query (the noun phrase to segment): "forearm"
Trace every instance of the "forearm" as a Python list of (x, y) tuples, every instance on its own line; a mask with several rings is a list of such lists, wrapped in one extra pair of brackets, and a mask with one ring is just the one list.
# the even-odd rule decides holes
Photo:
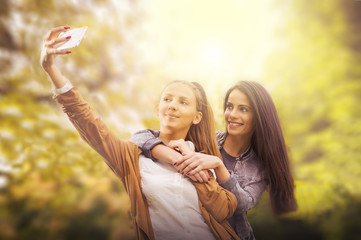
[(157, 144), (152, 150), (152, 156), (157, 159), (168, 163), (173, 164), (178, 161), (182, 158), (182, 155), (178, 152), (168, 147), (161, 144)]
[(231, 176), (229, 172), (223, 163), (224, 162), (220, 162), (218, 168), (217, 166), (214, 170), (217, 177), (217, 179), (219, 182), (223, 182), (227, 181), (230, 177)]
[(59, 70), (54, 64), (53, 66), (49, 67), (45, 69), (44, 67), (44, 69), (48, 75), (53, 85), (56, 89), (61, 88), (68, 82), (67, 78), (64, 77)]

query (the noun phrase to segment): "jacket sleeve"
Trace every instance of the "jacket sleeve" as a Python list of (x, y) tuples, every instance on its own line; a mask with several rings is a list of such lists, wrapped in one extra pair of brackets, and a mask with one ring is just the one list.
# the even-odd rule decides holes
[(219, 222), (221, 222), (225, 220), (233, 215), (236, 209), (237, 205), (237, 199), (233, 193), (225, 189), (218, 184), (213, 175), (211, 171), (208, 171), (211, 179), (208, 183), (204, 183), (192, 182), (196, 188), (200, 202), (201, 202), (203, 207)]
[(267, 184), (265, 180), (261, 178), (257, 179), (253, 179), (246, 183), (242, 188), (237, 180), (233, 172), (231, 172), (231, 177), (227, 181), (220, 183), (221, 186), (230, 191), (236, 196), (238, 204), (236, 211), (237, 215), (245, 212), (254, 207), (259, 200), (262, 194), (266, 188)]
[(151, 129), (144, 129), (146, 130), (142, 130), (138, 131), (132, 135), (130, 141), (138, 145), (142, 152), (146, 157), (150, 158), (154, 161), (158, 160), (156, 159), (152, 156), (152, 150), (156, 145), (161, 144), (165, 145), (163, 141), (159, 140), (155, 131)]
[(79, 133), (82, 139), (86, 142), (105, 159), (105, 161), (114, 173), (124, 181), (127, 174), (131, 172), (134, 173), (134, 169), (138, 169), (133, 165), (137, 163), (134, 159), (139, 155), (140, 151), (137, 145), (128, 141), (121, 140), (111, 133), (110, 131), (100, 118), (91, 110), (88, 104), (81, 96), (76, 89), (71, 89), (71, 90), (56, 97), (57, 102), (62, 106), (63, 110), (67, 115), (72, 123)]

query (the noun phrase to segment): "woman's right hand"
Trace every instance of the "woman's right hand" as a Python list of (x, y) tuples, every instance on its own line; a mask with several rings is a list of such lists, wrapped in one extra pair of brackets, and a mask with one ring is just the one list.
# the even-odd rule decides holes
[(57, 37), (61, 32), (65, 32), (69, 30), (69, 27), (60, 26), (52, 29), (48, 32), (44, 38), (43, 43), (40, 60), (40, 63), (46, 72), (47, 71), (53, 67), (54, 67), (54, 60), (57, 55), (63, 55), (71, 53), (69, 50), (59, 50), (55, 48), (55, 44), (56, 45), (60, 43), (68, 41), (71, 37), (65, 37), (57, 38)]

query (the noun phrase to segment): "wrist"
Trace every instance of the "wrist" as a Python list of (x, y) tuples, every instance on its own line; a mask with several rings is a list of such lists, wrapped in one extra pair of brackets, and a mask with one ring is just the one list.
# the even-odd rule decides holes
[(224, 162), (220, 162), (220, 165), (216, 168), (214, 169), (217, 176), (217, 179), (221, 182), (223, 182), (229, 179), (231, 175), (230, 174), (228, 170), (223, 163)]
[(52, 75), (56, 70), (56, 66), (53, 64), (52, 64), (48, 66), (43, 66), (44, 71), (49, 75)]
[(171, 159), (171, 163), (173, 164), (182, 160), (183, 156), (178, 152), (176, 150), (175, 152)]
[(218, 169), (222, 169), (220, 168), (225, 167), (222, 160), (219, 158), (214, 156), (216, 160), (216, 165), (215, 170)]

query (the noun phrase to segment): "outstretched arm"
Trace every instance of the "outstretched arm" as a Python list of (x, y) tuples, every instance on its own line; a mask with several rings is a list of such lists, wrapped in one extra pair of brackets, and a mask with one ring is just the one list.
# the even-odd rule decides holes
[(58, 27), (51, 30), (45, 37), (40, 60), (41, 65), (47, 73), (51, 81), (56, 89), (64, 89), (64, 87), (71, 86), (55, 98), (62, 106), (64, 111), (68, 116), (70, 120), (78, 131), (83, 139), (104, 158), (109, 167), (124, 181), (124, 176), (129, 174), (131, 172), (135, 174), (134, 169), (138, 169), (134, 165), (136, 157), (140, 151), (135, 144), (127, 141), (122, 141), (112, 134), (107, 127), (97, 115), (92, 111), (87, 103), (80, 95), (77, 90), (73, 89), (70, 83), (61, 73), (55, 65), (54, 60), (57, 55), (67, 54), (69, 52), (65, 50), (56, 50), (55, 45), (62, 42), (66, 42), (67, 38), (57, 38), (57, 35), (62, 32), (67, 31), (68, 27)]

